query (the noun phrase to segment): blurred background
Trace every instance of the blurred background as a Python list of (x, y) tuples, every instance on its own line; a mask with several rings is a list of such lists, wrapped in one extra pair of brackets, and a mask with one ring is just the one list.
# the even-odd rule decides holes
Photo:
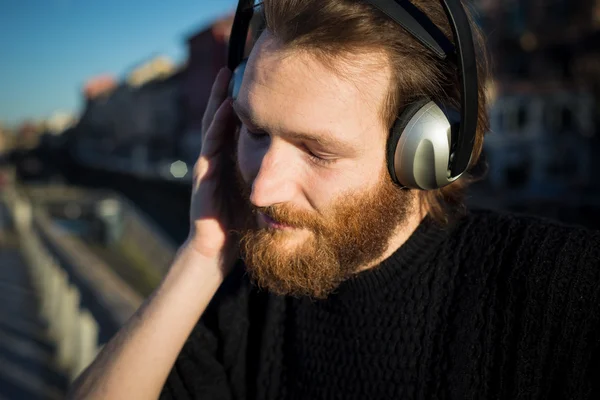
[[(0, 332), (0, 399), (60, 398), (71, 379), (86, 366), (100, 348), (129, 317), (164, 274), (179, 242), (185, 240), (191, 184), (190, 171), (200, 150), (200, 123), (217, 70), (226, 64), (227, 46), (236, 2), (232, 0), (129, 1), (79, 2), (68, 0), (34, 0), (15, 2), (0, 0)], [(486, 34), (495, 76), (489, 83), (491, 130), (485, 141), (484, 159), (489, 169), (484, 179), (469, 190), (469, 205), (526, 213), (600, 229), (600, 0), (472, 0), (478, 22)]]

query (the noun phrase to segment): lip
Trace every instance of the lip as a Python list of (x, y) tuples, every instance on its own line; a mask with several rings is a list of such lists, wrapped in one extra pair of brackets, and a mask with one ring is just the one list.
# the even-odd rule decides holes
[(270, 228), (274, 229), (289, 230), (293, 229), (293, 227), (288, 225), (278, 223), (270, 217), (262, 213), (259, 213), (260, 218), (262, 223)]

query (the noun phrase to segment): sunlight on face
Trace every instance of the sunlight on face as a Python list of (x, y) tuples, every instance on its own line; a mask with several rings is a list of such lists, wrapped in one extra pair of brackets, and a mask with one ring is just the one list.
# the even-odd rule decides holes
[(389, 72), (384, 68), (377, 69), (364, 76), (364, 69), (343, 73), (350, 68), (341, 65), (337, 74), (327, 68), (309, 53), (283, 50), (276, 39), (265, 32), (258, 41), (249, 60), (242, 88), (234, 107), (243, 124), (238, 145), (238, 160), (243, 179), (251, 185), (250, 200), (254, 206), (265, 207), (286, 203), (303, 210), (321, 211), (331, 206), (331, 202), (344, 193), (368, 190), (374, 187), (384, 165), (387, 128), (382, 125), (379, 110), (388, 88)]
[(381, 258), (398, 227), (405, 221), (411, 201), (411, 194), (393, 185), (384, 166), (387, 129), (382, 123), (380, 108), (387, 93), (389, 74), (386, 68), (367, 68), (359, 62), (364, 55), (356, 57), (352, 68), (341, 63), (334, 73), (307, 52), (283, 51), (277, 41), (265, 33), (257, 44), (249, 60), (240, 94), (233, 106), (242, 123), (237, 151), (237, 158), (241, 189), (257, 216), (257, 226), (242, 232), (241, 249), (249, 273), (258, 284), (277, 293), (324, 297), (342, 281), (365, 265)]

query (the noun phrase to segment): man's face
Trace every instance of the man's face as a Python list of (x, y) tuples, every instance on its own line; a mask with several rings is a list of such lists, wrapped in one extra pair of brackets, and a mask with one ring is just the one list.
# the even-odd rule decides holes
[(241, 246), (250, 276), (261, 286), (280, 294), (325, 297), (343, 281), (362, 267), (380, 258), (387, 249), (389, 240), (406, 219), (413, 199), (412, 193), (396, 188), (388, 177), (385, 165), (385, 150), (388, 129), (383, 124), (380, 110), (388, 89), (389, 71), (385, 68), (375, 68), (371, 58), (379, 55), (356, 55), (365, 59), (364, 68), (340, 65), (340, 70), (335, 72), (321, 64), (313, 55), (302, 52), (283, 52), (276, 39), (265, 33), (259, 40), (248, 63), (241, 92), (233, 106), (242, 123), (237, 150), (240, 188), (256, 214), (256, 225), (243, 232)]

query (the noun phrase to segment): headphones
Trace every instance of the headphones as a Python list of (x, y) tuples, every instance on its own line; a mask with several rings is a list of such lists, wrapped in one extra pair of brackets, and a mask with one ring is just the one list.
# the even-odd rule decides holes
[[(390, 131), (387, 146), (387, 158), (388, 170), (393, 181), (402, 187), (426, 190), (438, 189), (455, 181), (468, 169), (472, 155), (477, 124), (478, 104), (478, 84), (475, 51), (471, 29), (466, 13), (459, 0), (440, 0), (451, 26), (455, 46), (424, 13), (407, 0), (365, 0), (397, 23), (440, 59), (455, 63), (458, 69), (461, 99), (459, 111), (447, 105), (440, 105), (427, 98), (420, 98), (401, 111)], [(240, 91), (247, 61), (244, 57), (245, 46), (254, 9), (254, 0), (239, 0), (230, 36), (228, 66), (233, 72), (229, 87), (229, 95), (235, 99)]]

